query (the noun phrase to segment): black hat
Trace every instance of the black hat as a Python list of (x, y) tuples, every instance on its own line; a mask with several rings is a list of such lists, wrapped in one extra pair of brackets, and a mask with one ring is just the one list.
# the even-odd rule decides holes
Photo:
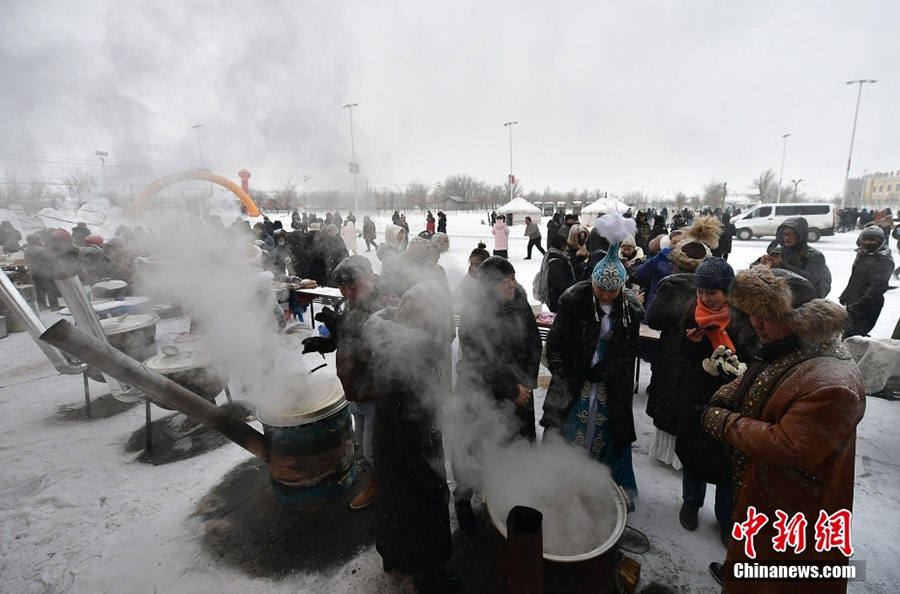
[(723, 291), (727, 293), (731, 284), (735, 277), (733, 269), (723, 258), (715, 257), (710, 257), (705, 259), (699, 264), (694, 273), (693, 281), (695, 288), (718, 290)]
[(512, 264), (505, 258), (498, 256), (491, 256), (482, 262), (479, 267), (477, 273), (479, 279), (488, 284), (496, 284), (515, 274), (515, 270)]

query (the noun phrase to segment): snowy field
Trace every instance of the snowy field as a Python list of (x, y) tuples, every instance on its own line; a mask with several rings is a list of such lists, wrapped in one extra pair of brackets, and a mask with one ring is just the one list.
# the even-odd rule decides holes
[[(202, 544), (203, 522), (194, 515), (199, 501), (229, 472), (252, 456), (234, 444), (176, 463), (156, 467), (137, 461), (139, 453), (127, 452), (124, 445), (145, 422), (142, 405), (108, 418), (87, 419), (73, 412), (83, 406), (82, 378), (58, 375), (26, 333), (13, 333), (0, 343), (0, 592), (21, 594), (91, 593), (267, 593), (412, 592), (410, 581), (384, 575), (374, 546), (363, 549), (353, 561), (327, 575), (295, 574), (280, 580), (246, 575), (214, 558)], [(634, 406), (638, 439), (633, 450), (640, 497), (627, 523), (647, 534), (652, 550), (636, 557), (642, 564), (641, 586), (657, 580), (685, 593), (718, 592), (705, 567), (724, 556), (712, 510), (712, 493), (700, 515), (700, 529), (687, 533), (678, 522), (682, 474), (649, 459), (648, 450), (654, 429), (645, 411), (649, 365), (644, 362)], [(855, 510), (852, 536), (857, 559), (866, 563), (866, 581), (851, 582), (850, 593), (895, 593), (900, 582), (897, 499), (900, 494), (900, 447), (896, 435), (900, 419), (900, 403), (871, 397), (859, 430)], [(448, 214), (451, 249), (441, 260), (453, 288), (464, 273), (468, 254), (481, 239), (492, 250), (490, 227), (480, 223), (486, 214)], [(814, 246), (824, 252), (833, 275), (832, 298), (840, 294), (850, 276), (856, 233), (824, 238)], [(532, 261), (524, 261), (526, 242), (521, 224), (511, 229), (509, 253), (520, 282), (528, 288), (540, 264), (539, 252)], [(889, 291), (873, 337), (889, 337), (900, 315), (900, 292)], [(768, 238), (743, 242), (736, 239), (730, 261), (738, 270), (763, 254)], [(158, 324), (158, 342), (165, 345), (188, 328), (188, 319), (180, 318)], [(407, 213), (413, 233), (425, 228), (422, 213)], [(298, 357), (303, 331), (290, 338)], [(104, 385), (91, 382), (94, 397), (104, 393)], [(235, 398), (254, 402), (254, 396), (236, 391)], [(57, 315), (44, 311), (41, 318), (49, 325)], [(378, 217), (379, 238), (388, 217)], [(363, 252), (380, 269), (374, 253)], [(154, 418), (169, 414), (154, 408)], [(536, 394), (538, 408), (544, 394)]]

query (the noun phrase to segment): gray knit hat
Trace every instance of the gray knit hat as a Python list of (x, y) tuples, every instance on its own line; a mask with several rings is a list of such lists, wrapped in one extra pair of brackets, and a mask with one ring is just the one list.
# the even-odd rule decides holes
[(695, 288), (705, 289), (720, 290), (727, 293), (731, 284), (735, 277), (733, 269), (723, 258), (717, 257), (710, 257), (703, 260), (698, 266), (694, 274), (693, 280)]
[(338, 285), (345, 284), (349, 284), (359, 279), (373, 274), (373, 269), (371, 263), (366, 257), (359, 255), (353, 255), (346, 258), (335, 267), (333, 275), (335, 281)]

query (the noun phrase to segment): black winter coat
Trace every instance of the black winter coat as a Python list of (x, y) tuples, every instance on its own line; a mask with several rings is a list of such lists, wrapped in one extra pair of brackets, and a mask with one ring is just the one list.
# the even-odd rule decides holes
[[(769, 252), (777, 245), (783, 245), (782, 263), (777, 267), (799, 274), (808, 280), (815, 287), (818, 298), (825, 298), (831, 290), (832, 277), (824, 256), (821, 252), (809, 246), (807, 242), (808, 230), (808, 223), (804, 217), (792, 217), (785, 220), (777, 229), (776, 239), (771, 242), (767, 248)], [(795, 230), (799, 238), (797, 244), (791, 247), (784, 247), (783, 232), (787, 227)]]
[[(548, 366), (552, 376), (543, 407), (542, 426), (548, 429), (561, 430), (582, 387), (595, 352), (601, 329), (601, 322), (595, 318), (595, 301), (591, 280), (575, 283), (560, 299), (558, 312), (547, 338), (546, 351)], [(630, 290), (624, 288), (621, 296), (615, 300), (612, 315), (615, 325), (608, 349), (602, 362), (607, 390), (607, 403), (610, 413), (610, 427), (614, 451), (617, 456), (636, 439), (633, 414), (634, 365), (638, 353), (640, 322), (644, 314), (643, 307)]]
[(518, 384), (532, 389), (536, 388), (542, 348), (540, 336), (534, 315), (523, 288), (519, 285), (512, 300), (501, 304), (488, 293), (475, 304), (470, 304), (461, 314), (458, 336), (462, 357), (458, 363), (459, 386), (464, 390), (476, 390), (486, 392), (505, 407), (514, 406), (520, 435), (532, 441), (536, 439), (535, 416), (533, 400), (523, 406), (516, 406), (511, 402), (518, 397)]
[(883, 296), (887, 290), (889, 281), (894, 268), (890, 245), (885, 241), (881, 246), (871, 253), (861, 248), (857, 250), (857, 255), (852, 268), (852, 272), (847, 286), (840, 296), (840, 303), (846, 306), (850, 310), (862, 313), (869, 308), (876, 308), (880, 311), (884, 301)]
[(547, 264), (548, 298), (547, 305), (551, 312), (558, 312), (558, 302), (563, 293), (576, 282), (575, 273), (568, 256), (558, 250), (551, 248), (547, 254)]
[(366, 346), (373, 354), (371, 371), (376, 408), (373, 442), (378, 494), (375, 503), (376, 548), (386, 566), (408, 573), (428, 573), (440, 569), (451, 555), (452, 547), (449, 513), (449, 491), (445, 476), (441, 434), (437, 429), (433, 405), (438, 384), (437, 372), (442, 346), (424, 331), (407, 327), (395, 319), (395, 308), (388, 308), (375, 314), (366, 322), (363, 333)]
[[(697, 343), (689, 341), (685, 334), (686, 329), (698, 327), (694, 314), (696, 302), (689, 306), (680, 325), (681, 333), (681, 345), (674, 361), (675, 369), (675, 379), (678, 386), (678, 413), (675, 451), (683, 465), (694, 477), (709, 483), (729, 485), (731, 480), (731, 458), (723, 443), (714, 439), (703, 430), (700, 421), (701, 414), (717, 390), (734, 378), (709, 375), (702, 367), (702, 361), (711, 355), (714, 349), (707, 336)], [(732, 308), (732, 322), (728, 325), (727, 332), (735, 346), (739, 360), (748, 364), (759, 347), (757, 336), (745, 315)]]
[(651, 378), (647, 389), (648, 397), (646, 412), (652, 418), (655, 427), (672, 435), (676, 434), (681, 369), (680, 352), (684, 334), (681, 324), (686, 310), (691, 304), (696, 302), (696, 292), (693, 282), (694, 273), (676, 273), (663, 278), (659, 283), (656, 296), (647, 308), (647, 323), (650, 328), (660, 331), (660, 336), (651, 366)]

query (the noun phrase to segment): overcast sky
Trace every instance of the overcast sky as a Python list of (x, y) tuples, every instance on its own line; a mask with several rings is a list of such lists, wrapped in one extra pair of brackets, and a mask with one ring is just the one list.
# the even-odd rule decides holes
[(769, 166), (780, 172), (784, 133), (788, 133), (783, 182), (803, 178), (801, 189), (829, 198), (842, 188), (858, 91), (850, 79), (874, 78), (878, 84), (864, 85), (851, 174), (900, 169), (900, 1), (592, 1), (315, 2), (89, 1), (6, 0), (0, 30), (0, 68), (5, 85), (0, 97), (0, 162), (7, 181), (53, 181), (78, 168), (102, 177), (96, 150), (108, 151), (107, 174), (111, 183), (146, 183), (162, 174), (200, 167), (195, 124), (200, 128), (205, 166), (236, 181), (240, 167), (252, 171), (251, 186), (275, 188), (310, 175), (310, 189), (350, 188), (350, 122), (345, 103), (353, 102), (354, 137), (361, 184), (394, 188), (416, 180), (430, 185), (461, 172), (489, 182), (504, 183), (510, 169), (509, 121), (519, 121), (512, 129), (513, 170), (527, 191), (594, 188), (620, 194), (632, 189), (655, 193), (699, 193), (709, 181), (728, 182), (729, 193), (747, 191), (753, 178)]

